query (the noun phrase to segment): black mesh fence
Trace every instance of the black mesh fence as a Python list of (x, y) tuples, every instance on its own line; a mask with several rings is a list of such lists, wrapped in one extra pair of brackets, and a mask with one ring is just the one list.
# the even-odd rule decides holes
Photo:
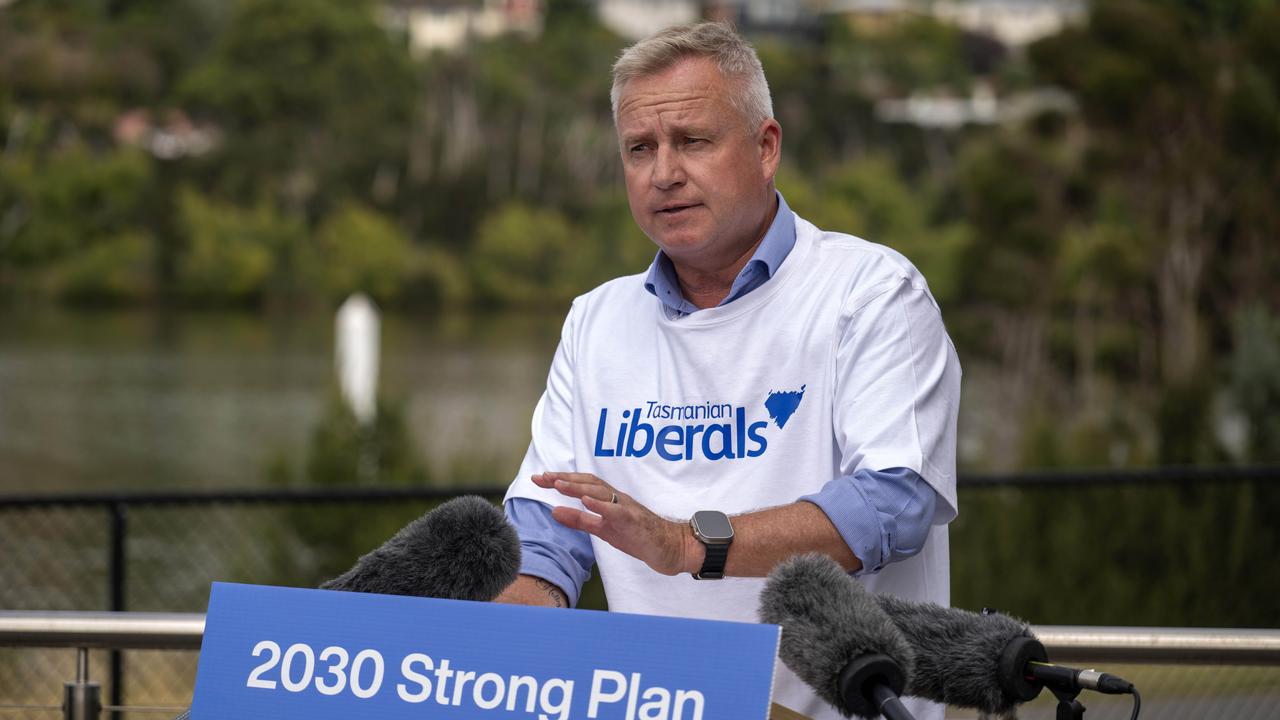
[[(340, 572), (414, 518), (456, 493), (399, 490), (386, 492), (268, 493), (207, 495), (50, 498), (10, 498), (0, 503), (0, 610), (205, 612), (211, 581), (313, 587)], [(197, 652), (149, 650), (95, 651), (90, 652), (91, 678), (101, 685), (104, 704), (127, 706), (131, 709), (103, 714), (116, 720), (167, 717), (191, 701)], [(15, 718), (47, 719), (61, 717), (62, 683), (75, 679), (75, 649), (0, 648), (0, 720)], [(499, 493), (483, 493), (496, 503)]]
[[(310, 587), (338, 574), (409, 521), (461, 491), (376, 490), (38, 498), (0, 498), (0, 610), (106, 610), (204, 612), (212, 580)], [(964, 590), (966, 578), (995, 573), (1014, 579), (1016, 572), (990, 568), (993, 545), (1033, 548), (1041, 539), (1048, 544), (1042, 556), (1030, 551), (1023, 577), (1046, 583), (1055, 574), (1053, 553), (1081, 551), (1080, 541), (1053, 526), (1071, 503), (1084, 503), (1077, 515), (1105, 517), (1114, 507), (1092, 512), (1088, 504), (1133, 503), (1133, 522), (1114, 522), (1123, 531), (1150, 535), (1158, 523), (1142, 521), (1145, 512), (1181, 528), (1188, 520), (1170, 516), (1170, 504), (1182, 505), (1188, 519), (1212, 510), (1207, 526), (1222, 528), (1211, 568), (1239, 566), (1265, 580), (1241, 584), (1251, 595), (1229, 597), (1222, 606), (1256, 605), (1251, 614), (1214, 616), (1197, 608), (1214, 606), (1175, 596), (1162, 606), (1138, 603), (1133, 616), (1109, 607), (1108, 621), (1087, 624), (1234, 626), (1229, 618), (1244, 617), (1255, 627), (1276, 627), (1278, 574), (1272, 560), (1278, 549), (1273, 518), (1280, 491), (1280, 471), (1222, 472), (1210, 477), (1198, 472), (1120, 476), (1041, 475), (1002, 479), (982, 478), (963, 484), (961, 504), (970, 514), (952, 528), (954, 603), (979, 607), (996, 592)], [(1107, 667), (1133, 680), (1144, 692), (1144, 718), (1228, 718), (1280, 720), (1280, 667), (1150, 666)], [(168, 717), (191, 700), (196, 664), (195, 651), (94, 651), (90, 659), (91, 676), (103, 686), (103, 699), (131, 708), (105, 717), (136, 719)], [(75, 677), (75, 649), (0, 648), (0, 718), (58, 718), (63, 683)], [(1093, 720), (1130, 717), (1128, 697), (1082, 697)], [(1018, 606), (1021, 595), (1005, 591), (1009, 609), (1038, 624), (1073, 623), (1075, 618), (1044, 617)], [(1055, 718), (1055, 703), (1048, 692), (1021, 710), (1022, 718)], [(1158, 622), (1142, 622), (1145, 612), (1183, 602), (1197, 609), (1186, 616), (1161, 615)], [(595, 579), (582, 595), (584, 607), (605, 607)], [(1153, 582), (1148, 591), (1186, 593), (1197, 585)], [(1233, 594), (1230, 582), (1215, 586), (1209, 576), (1201, 581), (1204, 595)], [(1120, 561), (1104, 552), (1097, 554), (1113, 585)], [(1090, 582), (1087, 563), (1066, 582), (1078, 588)], [(1188, 567), (1186, 559), (1174, 557), (1168, 575)], [(1105, 542), (1135, 546), (1143, 541), (1117, 536)], [(1251, 542), (1236, 541), (1232, 533), (1243, 524)], [(486, 490), (479, 493), (497, 503), (500, 491)], [(975, 714), (952, 710), (949, 718), (973, 718)], [(1118, 587), (1116, 597), (1143, 594)], [(1095, 611), (1084, 607), (1081, 617), (1092, 617)]]

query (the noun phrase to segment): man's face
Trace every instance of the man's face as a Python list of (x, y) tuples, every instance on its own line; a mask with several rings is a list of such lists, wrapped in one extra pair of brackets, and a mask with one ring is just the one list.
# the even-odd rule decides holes
[(728, 99), (734, 88), (708, 58), (686, 58), (658, 74), (633, 79), (624, 86), (618, 107), (617, 123), (630, 211), (640, 228), (675, 261), (711, 268), (737, 259), (763, 236), (773, 212), (772, 180), (777, 167), (780, 145), (780, 127), (771, 119), (758, 128), (750, 128)]

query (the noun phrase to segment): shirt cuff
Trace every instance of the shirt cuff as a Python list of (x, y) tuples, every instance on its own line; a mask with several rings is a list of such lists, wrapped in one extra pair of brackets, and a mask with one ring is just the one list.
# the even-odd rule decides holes
[(504, 512), (519, 536), (522, 551), (520, 573), (540, 578), (555, 585), (565, 593), (570, 607), (576, 606), (584, 583), (589, 579), (595, 562), (590, 537), (587, 533), (566, 527), (553, 519), (550, 505), (532, 499), (516, 497), (504, 502)]
[(933, 488), (916, 473), (906, 467), (876, 471), (862, 469), (849, 476), (842, 476), (829, 481), (819, 492), (799, 498), (817, 505), (826, 514), (855, 556), (861, 561), (862, 567), (854, 575), (875, 574), (887, 564), (913, 556), (921, 549), (929, 531), (937, 496)]

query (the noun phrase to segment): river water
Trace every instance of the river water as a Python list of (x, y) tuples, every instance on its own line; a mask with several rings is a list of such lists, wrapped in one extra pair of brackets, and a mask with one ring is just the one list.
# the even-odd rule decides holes
[[(324, 312), (285, 316), (245, 313), (0, 308), (0, 493), (142, 489), (249, 488), (266, 484), (268, 466), (283, 459), (296, 469), (305, 463), (308, 440), (336, 395), (333, 316)], [(397, 315), (383, 314), (379, 395), (406, 416), (414, 454), (435, 482), (500, 487), (510, 481), (528, 444), (530, 416), (544, 384), (563, 318), (557, 315), (477, 314)], [(960, 448), (964, 464), (983, 468), (1001, 413), (999, 395), (982, 389), (999, 383), (999, 375), (966, 365)]]
[[(333, 319), (326, 313), (284, 317), (220, 313), (163, 314), (137, 311), (76, 312), (46, 309), (24, 312), (10, 309), (0, 313), (0, 490), (7, 492), (254, 487), (264, 483), (268, 464), (283, 458), (297, 467), (304, 459), (308, 438), (334, 396)], [(456, 466), (516, 469), (528, 441), (530, 415), (542, 388), (558, 336), (560, 317), (383, 316), (380, 392), (406, 415), (417, 458), (445, 483)], [(502, 475), (482, 484), (500, 486), (511, 479)]]

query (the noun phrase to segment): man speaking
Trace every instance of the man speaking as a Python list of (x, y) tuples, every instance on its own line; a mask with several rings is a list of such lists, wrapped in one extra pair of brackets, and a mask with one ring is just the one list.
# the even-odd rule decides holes
[[(628, 198), (634, 220), (659, 249), (646, 274), (614, 279), (573, 301), (543, 394), (533, 414), (531, 444), (504, 505), (520, 536), (524, 558), (519, 578), (498, 599), (508, 602), (572, 606), (593, 565), (598, 565), (611, 611), (755, 622), (764, 575), (795, 553), (817, 551), (831, 556), (872, 591), (947, 605), (950, 597), (946, 523), (956, 516), (955, 430), (961, 372), (926, 279), (895, 251), (848, 235), (820, 230), (792, 212), (774, 186), (783, 137), (755, 49), (724, 24), (706, 23), (663, 31), (628, 48), (613, 67), (612, 102)], [(839, 717), (781, 665), (773, 700), (815, 718)], [(908, 706), (920, 718), (942, 718), (941, 708), (912, 701)]]

